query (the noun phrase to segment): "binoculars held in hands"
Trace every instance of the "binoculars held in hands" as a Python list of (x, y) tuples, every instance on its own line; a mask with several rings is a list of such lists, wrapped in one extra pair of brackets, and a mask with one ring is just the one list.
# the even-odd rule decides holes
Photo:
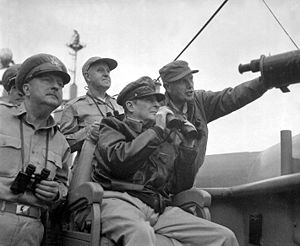
[[(43, 168), (40, 174), (34, 174), (36, 168), (34, 165), (30, 164), (26, 167), (25, 173), (24, 171), (20, 171), (17, 175), (10, 188), (12, 192), (12, 193), (17, 194), (24, 193), (29, 186), (33, 193), (35, 193), (35, 189), (37, 184), (41, 182), (41, 180), (46, 180), (50, 174), (50, 170), (46, 168)], [(33, 184), (32, 182), (30, 186), (31, 179), (34, 179)]]
[(189, 121), (180, 119), (171, 114), (168, 114), (167, 117), (167, 128), (172, 129), (176, 129), (180, 131), (183, 135), (184, 136), (188, 138), (195, 139), (200, 137), (200, 135), (198, 131), (195, 126), (191, 123)]
[(292, 51), (280, 54), (269, 56), (267, 57), (263, 55), (259, 59), (253, 60), (247, 64), (240, 64), (238, 69), (240, 73), (249, 71), (256, 72), (260, 71), (262, 78), (264, 82), (268, 88), (277, 87), (275, 88), (280, 88), (282, 92), (287, 92), (291, 91), (286, 87), (291, 84), (300, 83), (300, 50), (295, 50), (297, 51)]

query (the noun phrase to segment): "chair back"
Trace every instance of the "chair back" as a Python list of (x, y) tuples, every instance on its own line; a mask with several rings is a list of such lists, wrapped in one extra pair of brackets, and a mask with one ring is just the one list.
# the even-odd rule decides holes
[(92, 163), (93, 158), (96, 145), (90, 140), (86, 139), (83, 144), (81, 150), (74, 167), (73, 169), (73, 173), (71, 181), (69, 190), (71, 191), (72, 190), (85, 182), (91, 181)]

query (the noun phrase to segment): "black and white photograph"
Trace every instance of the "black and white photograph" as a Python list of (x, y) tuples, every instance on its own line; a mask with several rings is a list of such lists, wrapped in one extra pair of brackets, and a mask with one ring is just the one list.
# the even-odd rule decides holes
[(148, 246), (293, 246), (300, 245), (300, 0), (25, 0), (0, 0), (0, 246), (71, 246), (75, 245)]

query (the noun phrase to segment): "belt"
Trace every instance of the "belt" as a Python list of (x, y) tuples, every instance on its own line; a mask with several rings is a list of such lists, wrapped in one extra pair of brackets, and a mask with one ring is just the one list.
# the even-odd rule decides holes
[(37, 219), (40, 219), (42, 212), (41, 208), (24, 204), (10, 202), (8, 201), (0, 200), (0, 211), (5, 212), (13, 213), (14, 214), (29, 217)]
[(162, 214), (164, 211), (166, 207), (171, 205), (171, 199), (169, 198), (167, 198), (158, 193), (154, 193), (154, 192), (150, 194), (148, 193), (141, 192), (127, 191), (128, 193), (129, 194), (139, 199), (145, 203), (149, 206), (154, 209), (154, 211), (160, 214)]

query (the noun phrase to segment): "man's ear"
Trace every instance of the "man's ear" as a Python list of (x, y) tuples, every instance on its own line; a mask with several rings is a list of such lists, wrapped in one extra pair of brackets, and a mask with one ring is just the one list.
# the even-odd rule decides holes
[(134, 110), (134, 102), (132, 101), (126, 101), (125, 104), (125, 106), (128, 112), (132, 113)]
[(26, 84), (23, 84), (23, 91), (25, 96), (29, 96), (30, 94), (30, 85), (28, 83), (24, 83)]
[(90, 81), (90, 76), (88, 72), (87, 71), (84, 75), (85, 81), (86, 79), (87, 85)]

